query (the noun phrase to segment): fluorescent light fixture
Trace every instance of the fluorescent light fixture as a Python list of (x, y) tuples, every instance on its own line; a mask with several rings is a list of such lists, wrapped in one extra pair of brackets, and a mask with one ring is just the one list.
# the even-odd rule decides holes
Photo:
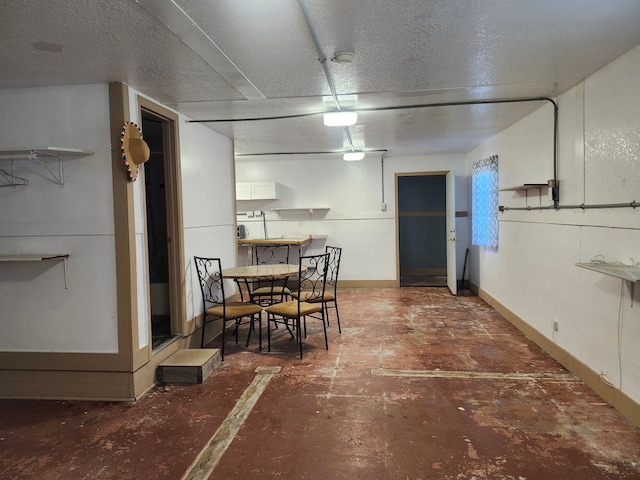
[(345, 152), (343, 156), (343, 160), (348, 161), (357, 161), (361, 160), (365, 157), (365, 153), (361, 151), (354, 151), (350, 152)]
[(357, 121), (357, 112), (350, 111), (344, 110), (337, 110), (339, 111), (330, 112), (323, 114), (324, 126), (347, 126), (354, 125)]

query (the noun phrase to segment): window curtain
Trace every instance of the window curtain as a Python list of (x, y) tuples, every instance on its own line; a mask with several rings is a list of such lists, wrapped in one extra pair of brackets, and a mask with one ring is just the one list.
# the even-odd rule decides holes
[(477, 161), (473, 163), (472, 172), (472, 244), (487, 247), (491, 249), (497, 249), (498, 245), (498, 156), (496, 155)]

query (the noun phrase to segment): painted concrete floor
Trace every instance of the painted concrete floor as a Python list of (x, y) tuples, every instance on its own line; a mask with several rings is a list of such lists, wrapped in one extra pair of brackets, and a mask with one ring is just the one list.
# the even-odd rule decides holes
[(247, 348), (229, 342), (223, 366), (201, 385), (159, 386), (136, 403), (0, 400), (0, 479), (169, 479), (192, 478), (233, 479), (499, 479), (534, 480), (640, 479), (640, 431), (527, 339), (479, 298), (472, 296), (451, 297), (446, 288), (401, 288), (397, 289), (344, 289), (338, 292), (343, 334), (338, 333), (334, 317), (329, 328), (329, 352), (324, 349), (321, 324), (309, 322), (304, 358), (299, 360), (295, 342), (277, 333), (270, 353), (258, 352), (257, 339)]

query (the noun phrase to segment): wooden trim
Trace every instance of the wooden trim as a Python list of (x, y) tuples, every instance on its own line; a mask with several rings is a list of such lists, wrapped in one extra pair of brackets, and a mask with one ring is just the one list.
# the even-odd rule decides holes
[[(167, 208), (167, 231), (169, 243), (169, 279), (171, 296), (170, 301), (170, 315), (172, 323), (172, 329), (175, 333), (183, 334), (187, 331), (186, 308), (185, 272), (184, 251), (184, 234), (182, 194), (181, 163), (179, 141), (179, 115), (143, 97), (137, 97), (141, 116), (143, 111), (162, 118), (165, 120), (163, 132), (165, 163), (165, 173)], [(151, 329), (149, 324), (149, 333)]]
[(347, 288), (395, 288), (398, 284), (398, 280), (392, 279), (394, 280), (338, 280), (338, 287)]
[(484, 290), (479, 289), (479, 296), (519, 330), (529, 339), (535, 343), (568, 370), (575, 375), (636, 426), (640, 428), (640, 404), (618, 389), (611, 386), (602, 379), (600, 375), (547, 337), (542, 334), (515, 314)]
[(131, 372), (131, 357), (125, 354), (91, 353), (68, 353), (46, 352), (0, 352), (0, 362), (3, 370), (16, 370), (20, 371), (29, 370), (89, 371)]
[(444, 171), (435, 171), (423, 172), (425, 171), (419, 172), (396, 172), (395, 175), (396, 177), (409, 176), (444, 176), (452, 170), (446, 170)]
[(125, 372), (73, 371), (31, 371), (18, 370), (14, 371), (0, 371), (0, 382), (3, 386), (2, 398), (84, 400), (98, 400), (113, 401), (134, 400), (131, 378), (131, 373)]
[(127, 354), (130, 361), (134, 343), (132, 332), (134, 323), (137, 318), (137, 301), (135, 251), (135, 227), (133, 189), (122, 160), (120, 146), (120, 133), (125, 122), (129, 116), (129, 103), (128, 86), (122, 83), (110, 83), (109, 88), (109, 99), (112, 163), (112, 171), (115, 247), (118, 344), (119, 353)]

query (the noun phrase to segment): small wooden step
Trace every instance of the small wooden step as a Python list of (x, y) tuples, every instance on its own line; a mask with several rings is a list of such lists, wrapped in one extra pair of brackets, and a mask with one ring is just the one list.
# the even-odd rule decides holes
[(203, 383), (221, 363), (220, 353), (218, 349), (186, 349), (178, 351), (159, 365), (157, 369), (157, 378), (159, 383), (194, 384)]

